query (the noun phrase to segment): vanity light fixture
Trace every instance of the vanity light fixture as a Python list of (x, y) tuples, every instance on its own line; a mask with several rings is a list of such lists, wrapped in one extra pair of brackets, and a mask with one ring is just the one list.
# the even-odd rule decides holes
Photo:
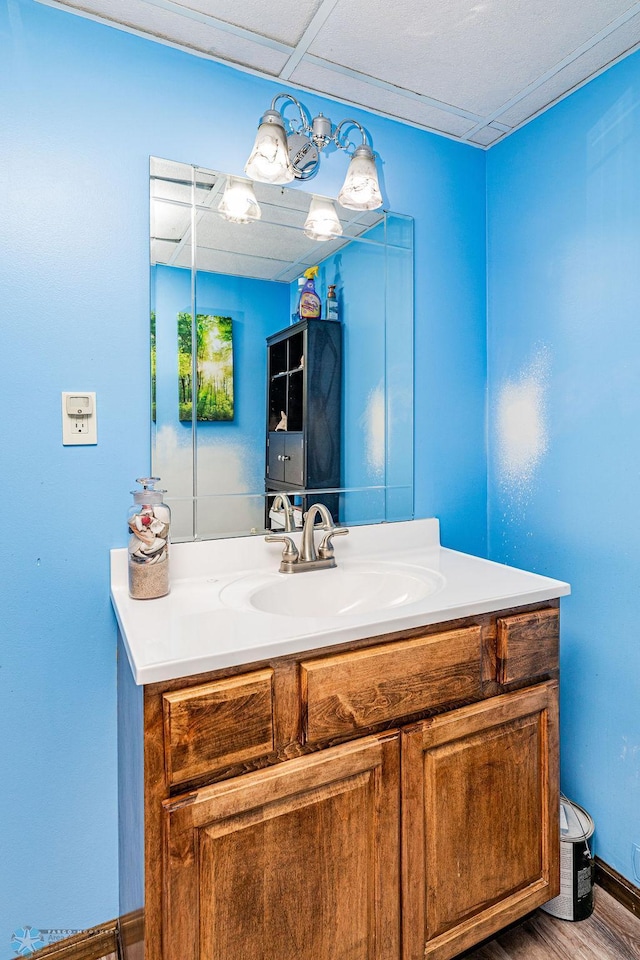
[(218, 210), (222, 217), (231, 222), (244, 224), (261, 218), (261, 210), (255, 195), (252, 183), (241, 178), (229, 176), (227, 180), (223, 196), (218, 206)]
[[(296, 98), (287, 93), (279, 93), (273, 98), (270, 109), (266, 111), (261, 119), (253, 149), (245, 167), (246, 176), (257, 181), (284, 185), (296, 179), (307, 180), (316, 173), (320, 162), (320, 152), (331, 144), (347, 153), (351, 159), (344, 184), (338, 196), (341, 205), (352, 210), (373, 210), (382, 205), (374, 155), (363, 128), (356, 120), (344, 119), (334, 126), (331, 120), (321, 113), (310, 121), (308, 111)], [(292, 132), (287, 135), (283, 113), (276, 106), (279, 100), (289, 101), (298, 108), (300, 118), (298, 126), (291, 125)], [(349, 127), (356, 127), (362, 136), (362, 144), (355, 147), (343, 133)]]
[(306, 236), (315, 241), (325, 241), (343, 234), (343, 230), (332, 200), (314, 195), (311, 201), (308, 215), (304, 227), (304, 232)]

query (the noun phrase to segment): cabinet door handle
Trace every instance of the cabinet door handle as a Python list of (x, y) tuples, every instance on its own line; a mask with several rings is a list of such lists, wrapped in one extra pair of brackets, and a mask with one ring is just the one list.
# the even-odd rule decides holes
[(288, 455), (278, 455), (277, 459), (281, 462), (290, 461), (291, 457)]

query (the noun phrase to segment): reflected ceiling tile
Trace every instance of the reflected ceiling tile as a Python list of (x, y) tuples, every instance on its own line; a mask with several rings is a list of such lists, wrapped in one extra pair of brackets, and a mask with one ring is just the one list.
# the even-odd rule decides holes
[(150, 170), (152, 193), (154, 189), (154, 178), (164, 179), (177, 181), (190, 182), (192, 177), (192, 165), (169, 160), (165, 160), (161, 158), (150, 157)]
[(395, 118), (403, 119), (429, 129), (438, 130), (456, 136), (461, 136), (474, 126), (474, 121), (456, 115), (367, 82), (349, 77), (315, 63), (302, 61), (292, 75), (292, 81), (314, 90), (336, 97), (344, 101), (346, 106), (353, 104)]
[(178, 240), (190, 229), (191, 221), (191, 212), (189, 208), (154, 200), (151, 205), (151, 227), (153, 239)]
[(185, 244), (180, 247), (174, 260), (170, 261), (171, 265), (185, 268), (191, 270), (192, 254), (192, 249), (190, 244)]
[(290, 267), (288, 262), (270, 258), (250, 257), (235, 253), (211, 249), (199, 251), (198, 257), (199, 263), (199, 269), (209, 272), (237, 275), (259, 279), (271, 280), (278, 274)]

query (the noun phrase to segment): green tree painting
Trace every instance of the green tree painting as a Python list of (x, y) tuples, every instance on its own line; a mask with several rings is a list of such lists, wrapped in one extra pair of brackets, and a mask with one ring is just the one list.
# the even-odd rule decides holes
[[(232, 318), (209, 314), (196, 314), (197, 420), (202, 421), (231, 421), (234, 417), (233, 372), (233, 341)], [(193, 372), (192, 349), (192, 322), (191, 313), (178, 313), (178, 367), (179, 389), (179, 420), (188, 421), (192, 419), (192, 382)]]

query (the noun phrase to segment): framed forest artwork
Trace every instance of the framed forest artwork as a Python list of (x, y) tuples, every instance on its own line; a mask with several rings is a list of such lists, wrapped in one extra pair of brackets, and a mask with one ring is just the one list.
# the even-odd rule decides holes
[[(230, 421), (234, 419), (233, 356), (233, 318), (212, 314), (196, 314), (197, 421)], [(179, 420), (184, 421), (192, 420), (193, 395), (192, 318), (190, 312), (178, 313), (178, 352)]]

